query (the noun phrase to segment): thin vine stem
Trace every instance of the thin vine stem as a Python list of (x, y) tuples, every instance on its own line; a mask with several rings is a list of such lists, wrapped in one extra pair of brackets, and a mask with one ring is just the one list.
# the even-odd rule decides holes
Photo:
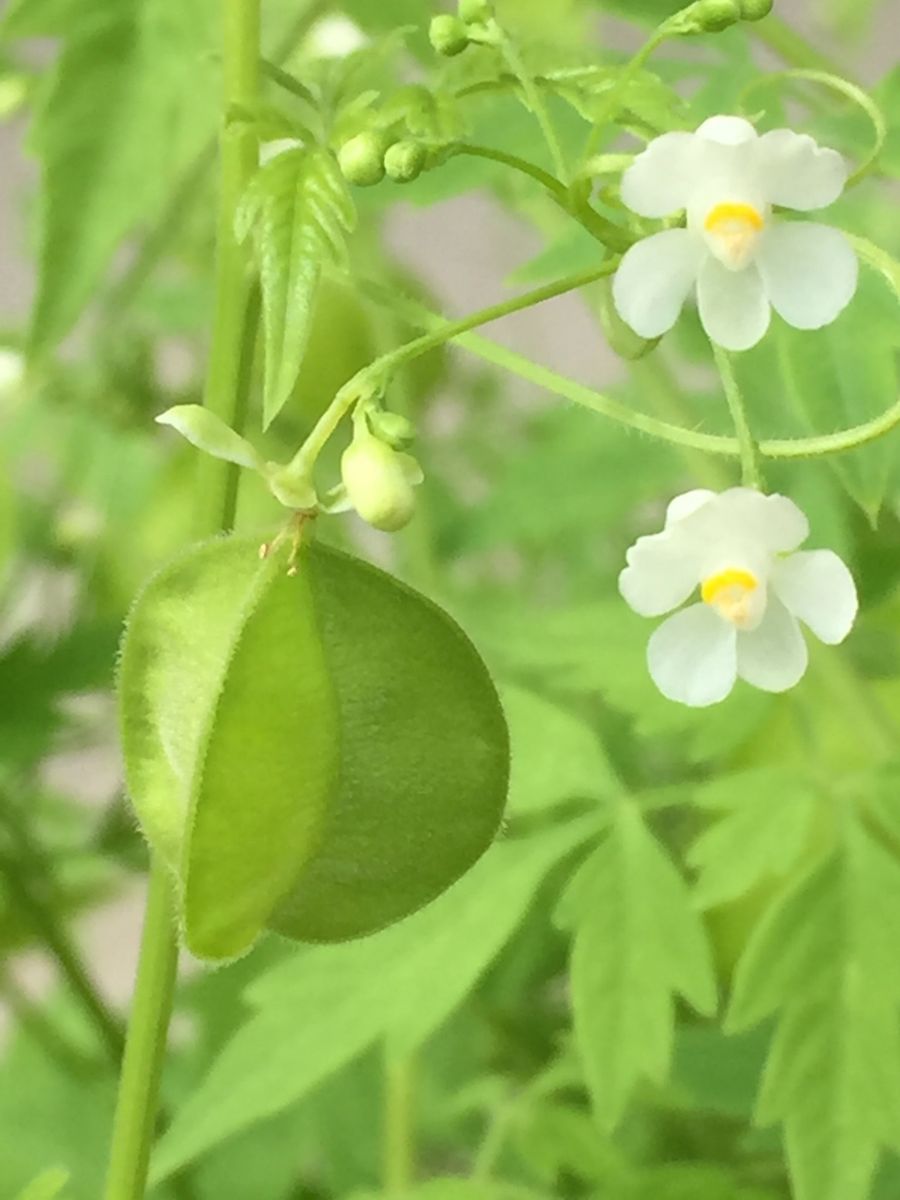
[[(611, 258), (591, 269), (571, 275), (550, 284), (486, 308), (455, 321), (446, 321), (434, 317), (434, 330), (419, 337), (383, 355), (367, 366), (343, 386), (318, 421), (288, 468), (291, 472), (308, 473), (339, 424), (356, 402), (368, 393), (373, 394), (387, 377), (403, 364), (457, 337), (466, 331), (587, 285), (612, 273), (618, 264), (618, 259)], [(381, 294), (388, 292), (377, 285), (368, 285), (368, 290)]]
[[(247, 281), (243, 256), (234, 236), (234, 210), (257, 164), (258, 147), (252, 129), (227, 126), (224, 117), (233, 105), (252, 107), (258, 94), (260, 0), (223, 0), (223, 126), (220, 145), (219, 211), (217, 233), (216, 300), (205, 396), (206, 407), (232, 426), (242, 406), (242, 390), (249, 386), (247, 320), (252, 291)], [(155, 854), (151, 861), (148, 896), (136, 983), (126, 1042), (104, 1200), (143, 1200), (157, 1115), (161, 1077), (173, 1001), (178, 957), (177, 930), (172, 878), (167, 867)], [(236, 500), (231, 465), (203, 455), (198, 465), (195, 517), (197, 533), (204, 537), (229, 526)]]
[(658, 47), (670, 37), (675, 35), (661, 25), (624, 65), (616, 80), (596, 114), (591, 131), (584, 146), (582, 157), (588, 159), (594, 154), (598, 146), (606, 124), (614, 114), (617, 106), (626, 88)]
[(569, 177), (567, 163), (553, 123), (543, 97), (515, 44), (504, 31), (500, 29), (500, 50), (510, 69), (520, 82), (526, 103), (536, 119), (548, 148), (557, 174), (563, 185), (567, 185)]
[(759, 461), (759, 450), (751, 430), (743, 398), (730, 358), (726, 352), (714, 342), (710, 342), (715, 363), (719, 373), (738, 443), (742, 469), (742, 481), (745, 487), (761, 489), (762, 479)]
[(621, 253), (628, 249), (635, 240), (625, 229), (604, 217), (585, 201), (578, 203), (569, 189), (557, 178), (537, 165), (516, 155), (497, 149), (467, 142), (459, 142), (450, 147), (450, 153), (472, 156), (494, 161), (528, 176), (540, 184), (566, 213), (575, 219), (594, 237), (610, 250)]
[[(678, 446), (691, 448), (722, 457), (740, 459), (740, 445), (735, 437), (702, 433), (634, 410), (616, 400), (534, 362), (526, 357), (473, 332), (449, 332), (451, 324), (416, 301), (398, 297), (396, 293), (380, 285), (368, 282), (362, 288), (378, 302), (391, 307), (415, 325), (447, 334), (431, 345), (451, 341), (479, 357), (561, 397), (591, 410), (624, 426)], [(811, 459), (844, 452), (871, 443), (895, 429), (900, 423), (900, 404), (899, 400), (881, 415), (861, 424), (831, 433), (802, 438), (764, 439), (757, 444), (761, 458), (783, 460)], [(487, 322), (482, 313), (468, 319), (469, 329)], [(541, 300), (572, 288), (557, 286), (558, 290), (549, 291)], [(539, 303), (538, 293), (549, 289), (527, 294), (531, 304)], [(525, 297), (520, 297), (517, 308), (529, 307)], [(416, 343), (408, 343), (407, 351)]]

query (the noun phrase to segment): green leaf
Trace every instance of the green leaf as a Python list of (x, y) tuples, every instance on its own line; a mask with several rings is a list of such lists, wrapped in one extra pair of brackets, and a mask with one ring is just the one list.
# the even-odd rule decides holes
[(358, 936), (405, 916), (444, 890), (478, 858), (495, 835), (505, 799), (508, 773), (507, 732), (495, 691), (472, 645), (443, 612), (382, 572), (319, 545), (302, 548), (296, 573), (289, 576), (283, 553), (260, 562), (255, 540), (234, 537), (195, 548), (152, 579), (135, 605), (123, 645), (119, 686), (128, 787), (146, 834), (183, 881), (185, 937), (194, 954), (211, 958), (231, 957), (247, 949), (265, 924), (290, 937), (318, 941)]
[(242, 1129), (295, 1103), (378, 1038), (385, 1038), (392, 1054), (409, 1053), (424, 1042), (465, 998), (524, 916), (542, 879), (561, 857), (572, 851), (596, 830), (595, 820), (580, 820), (543, 835), (496, 845), (469, 874), (432, 905), (407, 920), (364, 941), (307, 950), (275, 968), (252, 986), (248, 997), (258, 1011), (227, 1046), (159, 1144), (152, 1176), (158, 1181)]
[(94, 1200), (102, 1194), (109, 1135), (115, 1105), (115, 1085), (111, 1074), (78, 1071), (80, 1053), (89, 1061), (96, 1048), (95, 1035), (72, 1009), (54, 1001), (44, 1008), (64, 1046), (75, 1052), (74, 1070), (61, 1069), (60, 1063), (43, 1044), (19, 1027), (4, 1048), (0, 1072), (4, 1084), (0, 1089), (0, 1126), (6, 1134), (0, 1141), (0, 1175), (4, 1195), (16, 1197), (27, 1188), (48, 1187), (53, 1174), (45, 1168), (49, 1162), (57, 1169), (57, 1179), (69, 1173), (64, 1200)]
[(324, 262), (343, 262), (346, 234), (355, 224), (355, 209), (334, 158), (324, 149), (313, 147), (287, 150), (276, 155), (260, 169), (250, 185), (236, 213), (236, 234), (242, 241), (252, 232), (259, 264), (265, 332), (265, 369), (263, 427), (267, 428), (289, 398), (297, 380), (309, 338), (317, 290)]
[(523, 688), (507, 685), (500, 690), (510, 730), (511, 744), (510, 815), (514, 816), (541, 811), (571, 799), (608, 798), (618, 792), (618, 782), (597, 738), (587, 725), (561, 707)]
[(807, 779), (788, 769), (765, 767), (719, 778), (695, 792), (695, 802), (721, 816), (692, 844), (687, 861), (700, 872), (694, 891), (695, 902), (702, 908), (711, 908), (743, 895), (763, 880), (785, 875), (808, 847), (813, 817), (816, 809), (816, 792)]
[(611, 1130), (618, 1124), (635, 1087), (644, 1079), (660, 1083), (666, 1078), (672, 1057), (675, 995), (680, 995), (699, 1012), (709, 1016), (716, 1008), (716, 988), (711, 956), (702, 925), (692, 907), (686, 884), (632, 805), (623, 803), (605, 840), (576, 876), (561, 906), (560, 919), (574, 928), (571, 979), (575, 1031), (596, 1113), (604, 1129)]
[(99, 0), (91, 6), (43, 3), (30, 9), (23, 3), (9, 16), (7, 33), (62, 37), (62, 51), (35, 118), (31, 142), (42, 165), (39, 289), (30, 332), (31, 345), (38, 352), (52, 347), (68, 332), (94, 291), (114, 252), (129, 232), (158, 213), (172, 181), (213, 133), (216, 94), (211, 29), (212, 6), (206, 3), (184, 5), (175, 0)]
[(900, 863), (848, 813), (841, 841), (835, 852), (786, 892), (759, 925), (738, 968), (726, 1029), (743, 1030), (778, 1012), (778, 1023), (758, 1100), (757, 1119), (761, 1124), (783, 1121), (796, 1200), (865, 1200), (882, 1147), (900, 1145), (900, 957)]

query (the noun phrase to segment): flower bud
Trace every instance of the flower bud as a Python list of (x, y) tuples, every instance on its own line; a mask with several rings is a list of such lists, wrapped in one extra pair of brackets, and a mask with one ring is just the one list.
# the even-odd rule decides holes
[(362, 519), (375, 528), (390, 532), (398, 530), (407, 524), (413, 515), (415, 504), (414, 485), (421, 482), (422, 474), (418, 464), (411, 456), (397, 452), (359, 426), (351, 444), (344, 452), (341, 463), (342, 479), (350, 502)]
[(742, 19), (750, 22), (762, 19), (770, 13), (773, 7), (773, 0), (741, 0), (740, 6)]
[(708, 32), (716, 32), (721, 31), (738, 22), (742, 15), (740, 0), (700, 0), (693, 8), (693, 14), (700, 28)]
[(387, 175), (394, 181), (400, 183), (410, 182), (416, 179), (421, 173), (426, 163), (427, 155), (425, 148), (419, 143), (410, 139), (400, 141), (389, 147), (384, 156), (384, 168)]
[(458, 0), (458, 16), (465, 24), (486, 23), (492, 15), (490, 3), (486, 0)]
[(395, 450), (402, 450), (407, 448), (412, 442), (414, 438), (414, 429), (412, 423), (404, 416), (400, 414), (377, 409), (373, 409), (368, 414), (369, 425), (374, 435)]
[(383, 143), (379, 135), (371, 131), (364, 131), (345, 142), (338, 151), (338, 161), (342, 174), (348, 182), (357, 186), (370, 186), (382, 181), (385, 173), (383, 157), (384, 153)]
[(466, 49), (469, 44), (469, 39), (465, 24), (457, 17), (447, 14), (441, 14), (432, 19), (429, 30), (429, 38), (432, 46), (437, 53), (449, 57), (457, 55)]

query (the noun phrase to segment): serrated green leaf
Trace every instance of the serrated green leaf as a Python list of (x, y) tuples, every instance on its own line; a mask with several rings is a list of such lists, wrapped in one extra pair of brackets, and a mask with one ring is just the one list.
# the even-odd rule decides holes
[(719, 815), (719, 819), (697, 838), (688, 852), (688, 862), (700, 872), (694, 890), (694, 901), (702, 908), (711, 908), (745, 894), (763, 879), (781, 877), (795, 864), (808, 845), (812, 821), (816, 806), (816, 792), (809, 782), (794, 771), (775, 767), (758, 769), (718, 778), (694, 793), (695, 802)]
[(709, 947), (700, 921), (691, 906), (687, 886), (634, 807), (623, 802), (604, 842), (579, 871), (561, 905), (560, 919), (574, 928), (571, 974), (572, 998), (575, 1029), (596, 1114), (605, 1130), (612, 1130), (618, 1123), (637, 1084), (645, 1079), (660, 1083), (666, 1078), (672, 1057), (675, 995), (680, 995), (699, 1012), (709, 1016), (716, 1008), (716, 987)]
[(355, 224), (355, 210), (334, 158), (324, 149), (314, 147), (285, 150), (261, 166), (239, 206), (235, 221), (236, 234), (241, 241), (252, 233), (259, 265), (265, 333), (265, 367), (263, 427), (267, 427), (286, 403), (296, 383), (308, 342), (317, 291), (323, 263), (342, 261), (345, 235)]
[(282, 553), (260, 562), (255, 539), (233, 538), (196, 547), (153, 579), (135, 604), (123, 646), (119, 688), (128, 786), (146, 834), (182, 880), (186, 940), (200, 957), (227, 958), (247, 949), (264, 925), (303, 941), (339, 940), (378, 929), (429, 901), (462, 874), (491, 842), (505, 802), (508, 767), (507, 731), (493, 686), (472, 645), (442, 611), (376, 569), (321, 546), (304, 546), (292, 576)]
[(153, 1178), (159, 1181), (234, 1133), (292, 1104), (378, 1038), (385, 1038), (392, 1053), (408, 1053), (427, 1039), (466, 996), (527, 911), (539, 883), (554, 864), (595, 832), (596, 822), (586, 819), (526, 840), (499, 844), (442, 898), (413, 917), (362, 942), (312, 949), (278, 966), (251, 986), (248, 997), (258, 1012), (230, 1042), (162, 1140), (154, 1160)]
[(8, 19), (8, 32), (61, 36), (62, 50), (35, 117), (31, 140), (42, 167), (39, 288), (29, 336), (32, 347), (39, 352), (53, 347), (72, 327), (125, 235), (157, 212), (167, 196), (170, 182), (213, 133), (215, 106), (215, 64), (210, 53), (212, 7), (206, 3), (184, 5), (175, 0), (102, 0), (92, 5), (45, 4), (31, 13), (23, 3)]
[(896, 952), (900, 931), (900, 864), (850, 815), (836, 851), (784, 894), (758, 927), (738, 968), (726, 1028), (744, 1030), (777, 1011), (779, 1019), (758, 1102), (757, 1119), (762, 1123), (783, 1122), (796, 1200), (865, 1200), (882, 1147), (900, 1142), (900, 960)]
[(572, 799), (608, 799), (619, 790), (618, 782), (597, 738), (588, 726), (563, 708), (523, 688), (507, 685), (500, 690), (510, 730), (511, 744), (510, 814), (516, 816), (543, 810)]

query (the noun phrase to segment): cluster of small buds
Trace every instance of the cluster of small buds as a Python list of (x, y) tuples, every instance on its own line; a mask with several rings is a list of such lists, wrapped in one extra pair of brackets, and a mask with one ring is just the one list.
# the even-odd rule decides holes
[(463, 52), (471, 44), (484, 44), (496, 41), (496, 30), (493, 24), (492, 5), (486, 0), (458, 0), (457, 15), (441, 14), (433, 17), (429, 30), (429, 38), (435, 52), (446, 57), (453, 57)]
[(673, 19), (673, 23), (679, 31), (687, 33), (720, 32), (741, 21), (751, 22), (760, 20), (770, 13), (773, 6), (773, 0), (697, 0), (694, 4), (680, 11)]
[(372, 186), (382, 181), (386, 176), (397, 183), (406, 183), (415, 180), (427, 166), (429, 157), (428, 147), (411, 137), (392, 141), (384, 133), (368, 129), (356, 135), (343, 144), (338, 151), (338, 163), (345, 180), (356, 186)]

